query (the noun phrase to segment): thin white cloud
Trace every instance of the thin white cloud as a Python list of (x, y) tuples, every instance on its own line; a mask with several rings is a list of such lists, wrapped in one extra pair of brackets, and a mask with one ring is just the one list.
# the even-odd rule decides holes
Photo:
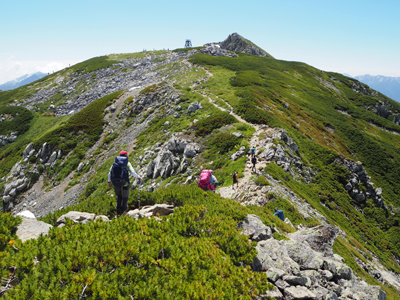
[(71, 65), (77, 63), (77, 61), (22, 61), (16, 60), (14, 56), (10, 56), (10, 57), (0, 62), (0, 85), (6, 82), (20, 77), (26, 74), (30, 74), (38, 72), (49, 73), (55, 72)]

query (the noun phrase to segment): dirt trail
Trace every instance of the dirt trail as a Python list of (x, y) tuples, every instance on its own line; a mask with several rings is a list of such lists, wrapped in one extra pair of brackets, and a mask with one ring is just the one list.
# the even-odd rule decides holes
[[(273, 128), (268, 127), (250, 123), (245, 120), (240, 116), (235, 113), (233, 107), (226, 101), (216, 96), (219, 100), (224, 102), (230, 109), (229, 110), (220, 106), (204, 91), (201, 93), (197, 92), (203, 96), (208, 98), (209, 102), (222, 111), (228, 112), (238, 120), (241, 122), (253, 127), (255, 130), (249, 141), (250, 147), (260, 148), (259, 147), (261, 143), (260, 136), (266, 136), (267, 132), (273, 130)], [(243, 177), (239, 178), (239, 187), (242, 185), (247, 184), (251, 176), (260, 174), (259, 170), (264, 169), (267, 164), (266, 160), (261, 160), (257, 157), (256, 171), (254, 173), (252, 170), (251, 157), (248, 153), (248, 160), (246, 164), (245, 168), (243, 172)], [(220, 194), (223, 198), (233, 198), (238, 188), (237, 189), (236, 184), (234, 189), (230, 186), (217, 188), (216, 192)], [(201, 66), (197, 66), (205, 71), (207, 75), (206, 80), (214, 75), (207, 69)], [(196, 87), (199, 83), (195, 83), (190, 87), (192, 88)], [(183, 63), (190, 64), (187, 60)]]

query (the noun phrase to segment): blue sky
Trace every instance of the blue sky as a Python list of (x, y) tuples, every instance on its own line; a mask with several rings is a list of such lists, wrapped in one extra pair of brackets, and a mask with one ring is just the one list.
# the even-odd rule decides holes
[(82, 0), (78, 1), (16, 0), (10, 1), (0, 0), (0, 84), (25, 74), (38, 71), (51, 72), (93, 57), (114, 53), (125, 53), (156, 49), (173, 49), (183, 47), (186, 38), (191, 39), (194, 46), (199, 46), (205, 43), (222, 41), (231, 33), (236, 32), (253, 42), (278, 59), (303, 62), (323, 70), (349, 74), (353, 76), (367, 74), (400, 77), (400, 0), (362, 1), (285, 0), (211, 1), (190, 1), (172, 0), (168, 1)]

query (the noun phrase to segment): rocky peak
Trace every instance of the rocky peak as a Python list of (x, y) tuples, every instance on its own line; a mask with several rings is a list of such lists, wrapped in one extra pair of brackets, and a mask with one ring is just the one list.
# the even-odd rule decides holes
[(223, 49), (230, 51), (237, 52), (242, 52), (247, 54), (260, 56), (265, 57), (273, 57), (262, 49), (243, 37), (236, 33), (233, 33), (228, 36), (224, 41), (220, 43), (220, 47)]

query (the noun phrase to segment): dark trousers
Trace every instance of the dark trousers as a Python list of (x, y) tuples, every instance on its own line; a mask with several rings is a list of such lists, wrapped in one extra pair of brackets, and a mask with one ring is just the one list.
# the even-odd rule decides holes
[(113, 186), (115, 193), (117, 197), (117, 214), (120, 215), (125, 211), (126, 211), (128, 207), (127, 206), (129, 195), (129, 191), (130, 187), (129, 184), (121, 187), (115, 186)]

